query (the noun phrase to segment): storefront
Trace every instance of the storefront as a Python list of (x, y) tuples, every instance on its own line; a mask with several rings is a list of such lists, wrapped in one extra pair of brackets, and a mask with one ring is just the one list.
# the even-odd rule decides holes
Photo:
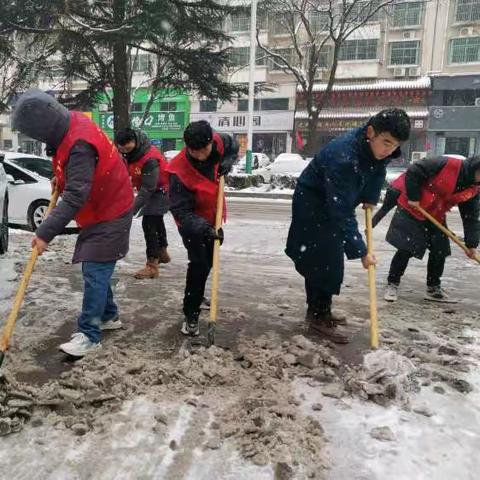
[[(294, 119), (294, 111), (255, 111), (253, 119), (253, 151), (257, 153), (266, 153), (270, 158), (274, 159), (278, 154), (291, 151), (292, 136)], [(248, 114), (244, 112), (200, 112), (191, 114), (191, 121), (204, 120), (208, 121), (217, 132), (223, 132), (231, 134), (236, 138), (240, 145), (240, 155), (244, 155), (247, 149)]]
[[(150, 97), (150, 92), (146, 89), (138, 89), (135, 95), (135, 99), (131, 106), (131, 113), (130, 115), (132, 127), (140, 128), (146, 132), (153, 144), (158, 145), (163, 151), (174, 150), (180, 150), (183, 146), (183, 133), (190, 120), (190, 104), (188, 95), (162, 95), (158, 94), (152, 105), (148, 112), (144, 112)], [(92, 115), (95, 122), (111, 137), (113, 136), (113, 114), (110, 110), (108, 103), (100, 103), (98, 107), (92, 111)]]
[[(402, 157), (397, 163), (405, 165), (413, 160), (423, 157), (427, 148), (428, 106), (430, 95), (430, 79), (425, 77), (414, 80), (380, 80), (362, 83), (345, 84), (339, 83), (335, 85), (329, 97), (325, 107), (320, 113), (316, 131), (317, 133), (316, 144), (319, 149), (333, 138), (344, 132), (365, 124), (371, 116), (388, 107), (396, 107), (404, 109), (412, 120), (412, 131), (410, 139), (402, 147)], [(305, 100), (300, 92), (297, 98), (298, 105), (295, 120), (295, 127), (301, 134), (303, 138), (307, 138), (307, 113), (304, 109)], [(325, 84), (318, 84), (314, 89), (317, 103), (322, 102), (325, 88)]]
[(467, 157), (480, 154), (480, 75), (466, 75), (451, 77), (433, 77), (433, 93), (428, 132), (429, 156), (448, 154), (459, 154)]

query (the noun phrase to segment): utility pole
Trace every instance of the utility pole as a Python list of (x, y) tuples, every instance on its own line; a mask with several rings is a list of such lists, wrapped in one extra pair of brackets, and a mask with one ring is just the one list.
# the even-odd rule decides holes
[(254, 107), (255, 83), (254, 79), (256, 62), (256, 28), (257, 6), (257, 0), (252, 0), (251, 7), (250, 41), (250, 51), (249, 74), (249, 87), (248, 110), (248, 127), (247, 142), (246, 165), (246, 174), (252, 174), (252, 159), (253, 137), (253, 123)]

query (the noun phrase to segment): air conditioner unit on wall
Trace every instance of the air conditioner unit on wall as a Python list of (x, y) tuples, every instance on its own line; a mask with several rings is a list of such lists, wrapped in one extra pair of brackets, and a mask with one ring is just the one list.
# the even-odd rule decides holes
[(403, 33), (403, 39), (415, 39), (416, 37), (416, 32), (414, 31), (407, 31)]
[(393, 76), (396, 77), (402, 77), (406, 76), (407, 70), (406, 68), (394, 68), (393, 71)]
[(410, 67), (412, 68), (408, 68), (408, 76), (412, 77), (416, 77), (420, 76), (420, 68), (418, 67)]
[(475, 98), (475, 106), (480, 107), (480, 96), (479, 98)]
[(475, 34), (475, 31), (473, 27), (466, 27), (460, 29), (460, 36), (470, 36)]
[(411, 161), (413, 162), (426, 158), (427, 152), (415, 151), (417, 152), (412, 152), (411, 157)]

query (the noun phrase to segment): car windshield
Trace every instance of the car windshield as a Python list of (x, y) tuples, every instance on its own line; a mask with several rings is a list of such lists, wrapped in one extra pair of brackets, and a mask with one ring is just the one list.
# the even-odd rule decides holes
[(42, 158), (33, 158), (26, 157), (22, 158), (18, 158), (10, 159), (12, 163), (20, 167), (36, 174), (42, 177), (49, 179), (53, 178), (53, 170), (52, 163), (50, 160)]

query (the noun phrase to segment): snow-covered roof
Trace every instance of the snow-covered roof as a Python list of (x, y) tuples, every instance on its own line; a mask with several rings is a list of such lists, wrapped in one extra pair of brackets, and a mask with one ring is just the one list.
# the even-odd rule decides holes
[[(337, 83), (333, 85), (333, 91), (355, 91), (390, 90), (399, 90), (422, 89), (427, 89), (431, 87), (431, 78), (426, 76), (417, 79), (407, 80), (385, 80), (385, 79), (368, 82), (354, 83), (343, 84), (341, 83)], [(327, 83), (318, 83), (313, 86), (313, 92), (319, 92), (326, 91)], [(300, 85), (297, 89), (300, 93), (303, 91)]]
[[(319, 119), (348, 119), (369, 118), (377, 113), (387, 107), (377, 107), (374, 109), (367, 108), (363, 109), (351, 109), (347, 110), (335, 109), (336, 110), (328, 109), (322, 110), (319, 114)], [(406, 113), (412, 118), (428, 118), (429, 112), (427, 108), (420, 108), (418, 109), (405, 109)], [(296, 119), (308, 119), (308, 115), (307, 111), (298, 111), (294, 114)]]

